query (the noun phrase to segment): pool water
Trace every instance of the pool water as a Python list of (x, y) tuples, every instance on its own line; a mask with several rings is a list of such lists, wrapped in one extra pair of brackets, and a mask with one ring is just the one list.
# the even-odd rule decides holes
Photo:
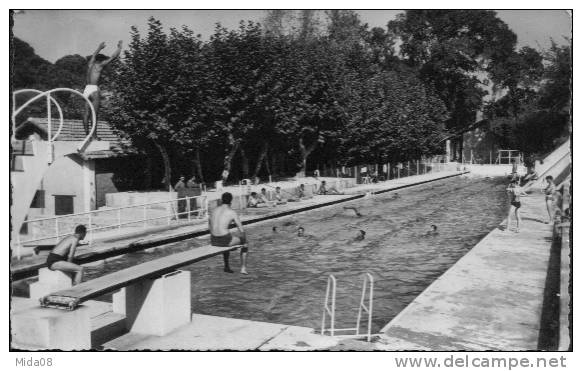
[[(336, 328), (354, 327), (360, 298), (363, 275), (370, 272), (375, 278), (373, 330), (375, 334), (431, 283), (471, 249), (482, 238), (502, 221), (507, 211), (504, 180), (457, 177), (302, 213), (245, 227), (249, 236), (248, 276), (239, 274), (240, 260), (238, 253), (231, 253), (231, 264), (236, 274), (223, 273), (221, 255), (184, 268), (192, 273), (192, 310), (196, 313), (320, 328), (323, 305), (328, 275), (333, 274), (337, 279)], [(95, 277), (168, 254), (207, 244), (205, 239), (192, 239), (143, 252), (128, 254), (122, 258), (106, 262), (100, 266), (88, 268), (87, 279)], [(438, 235), (427, 235), (431, 224), (438, 225)], [(367, 232), (364, 241), (355, 241), (359, 229)], [(343, 206), (355, 206), (363, 216), (358, 217), (353, 210), (345, 210)], [(305, 228), (305, 237), (298, 237), (296, 231), (299, 225)]]

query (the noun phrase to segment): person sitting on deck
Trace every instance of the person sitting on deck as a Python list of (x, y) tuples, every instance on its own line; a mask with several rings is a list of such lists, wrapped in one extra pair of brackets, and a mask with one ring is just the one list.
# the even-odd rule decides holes
[[(231, 208), (232, 198), (232, 193), (226, 192), (221, 195), (222, 204), (212, 211), (208, 221), (210, 234), (211, 235), (210, 242), (212, 246), (221, 247), (226, 247), (239, 245), (243, 245), (240, 251), (241, 257), (241, 268), (240, 273), (247, 274), (246, 264), (248, 248), (246, 245), (246, 235), (239, 217), (237, 213)], [(224, 267), (224, 271), (228, 273), (232, 273), (229, 263), (230, 252), (223, 252)], [(229, 231), (230, 225), (233, 220), (238, 229), (238, 233)]]
[(268, 207), (268, 204), (261, 200), (259, 196), (258, 196), (256, 192), (251, 192), (251, 193), (248, 200), (247, 207), (250, 208), (259, 208)]
[(344, 193), (341, 193), (334, 187), (333, 186), (328, 188), (326, 184), (326, 180), (322, 181), (319, 189), (318, 192), (319, 195), (339, 195)]
[(284, 200), (282, 195), (281, 192), (281, 187), (277, 186), (275, 190), (274, 198), (277, 205), (283, 205), (287, 203), (288, 202), (297, 201), (293, 199), (290, 199)]
[(300, 184), (300, 185), (297, 189), (297, 195), (299, 200), (305, 199), (312, 198), (312, 196), (307, 194), (304, 184)]
[(86, 234), (86, 227), (83, 225), (76, 225), (73, 236), (68, 236), (61, 240), (52, 250), (49, 254), (46, 261), (47, 266), (50, 270), (57, 271), (55, 270), (61, 271), (67, 274), (74, 274), (73, 285), (81, 283), (83, 277), (84, 269), (83, 267), (74, 263), (73, 262), (74, 255), (79, 242), (85, 238)]
[(264, 203), (271, 207), (276, 205), (276, 202), (272, 201), (270, 201), (266, 190), (267, 189), (263, 188), (262, 187), (261, 192), (258, 196), (261, 203)]

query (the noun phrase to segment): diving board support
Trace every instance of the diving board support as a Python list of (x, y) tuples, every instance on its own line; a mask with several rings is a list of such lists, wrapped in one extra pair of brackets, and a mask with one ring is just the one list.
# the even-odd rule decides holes
[(164, 275), (159, 278), (143, 280), (125, 288), (113, 295), (113, 311), (126, 316), (126, 329), (131, 332), (150, 335), (163, 336), (180, 327), (191, 322), (191, 298), (190, 271), (176, 271)]
[(42, 306), (73, 310), (82, 302), (98, 297), (104, 294), (114, 292), (138, 282), (147, 279), (158, 278), (164, 275), (175, 271), (179, 268), (223, 253), (229, 251), (235, 250), (245, 245), (238, 245), (226, 247), (216, 247), (207, 245), (198, 248), (175, 254), (170, 255), (134, 266), (88, 281), (84, 282), (69, 289), (58, 291), (46, 296), (41, 299)]

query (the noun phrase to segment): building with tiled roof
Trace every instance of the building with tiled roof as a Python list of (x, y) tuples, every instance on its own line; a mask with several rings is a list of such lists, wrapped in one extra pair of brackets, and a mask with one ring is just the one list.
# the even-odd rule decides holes
[[(145, 157), (132, 149), (128, 142), (115, 132), (107, 122), (99, 120), (97, 128), (98, 141), (93, 141), (84, 152), (76, 152), (77, 146), (84, 141), (87, 135), (81, 120), (65, 120), (60, 132), (53, 142), (54, 152), (57, 153), (44, 173), (28, 213), (29, 220), (43, 216), (60, 215), (84, 212), (106, 206), (106, 194), (133, 190), (143, 183), (140, 177), (146, 165)], [(16, 128), (15, 138), (12, 142), (11, 174), (21, 179), (33, 179), (38, 167), (33, 159), (47, 156), (46, 150), (42, 150), (48, 138), (48, 126), (46, 118), (30, 118)], [(55, 118), (52, 122), (52, 136), (58, 131), (59, 120)], [(65, 156), (57, 155), (62, 148), (71, 148)]]

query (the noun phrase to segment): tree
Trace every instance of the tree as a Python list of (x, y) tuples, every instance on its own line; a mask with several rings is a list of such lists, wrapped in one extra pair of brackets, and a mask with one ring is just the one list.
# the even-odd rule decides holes
[(543, 153), (552, 150), (561, 137), (567, 137), (570, 131), (566, 130), (569, 121), (571, 68), (569, 46), (559, 46), (553, 43), (549, 51), (542, 54), (530, 48), (522, 48), (519, 52), (515, 52), (504, 64), (498, 65), (493, 75), (496, 83), (504, 89), (505, 95), (496, 101), (489, 104), (486, 111), (486, 115), (490, 122), (490, 129), (497, 137), (500, 143), (505, 147), (519, 149), (528, 155), (536, 153)]
[[(477, 111), (482, 107), (482, 98), (487, 94), (481, 86), (482, 82), (478, 76), (491, 72), (499, 63), (503, 63), (512, 54), (517, 38), (504, 22), (499, 19), (494, 11), (476, 10), (409, 10), (402, 14), (388, 24), (389, 30), (402, 39), (401, 51), (409, 65), (417, 67), (421, 79), (432, 86), (446, 105), (450, 115), (446, 128), (457, 131), (475, 123)], [(460, 140), (460, 151), (462, 155), (462, 140)]]
[[(190, 90), (184, 91), (189, 86), (181, 80), (186, 77), (178, 67), (184, 67), (179, 58), (192, 50), (172, 49), (182, 46), (175, 39), (179, 38), (178, 31), (172, 31), (171, 39), (163, 32), (161, 22), (151, 17), (148, 22), (148, 34), (143, 39), (136, 28), (132, 27), (132, 39), (128, 49), (124, 53), (124, 58), (117, 71), (114, 84), (115, 94), (113, 94), (110, 109), (110, 122), (121, 134), (130, 139), (134, 146), (151, 153), (153, 145), (161, 155), (164, 166), (165, 180), (168, 185), (172, 182), (172, 170), (171, 155), (173, 151), (179, 156), (183, 154), (184, 148), (192, 144), (191, 136), (186, 136), (182, 129), (197, 118), (191, 117), (192, 110), (185, 111), (184, 97), (194, 93)], [(189, 30), (183, 30), (187, 35)]]
[(349, 120), (343, 129), (340, 150), (345, 165), (374, 162), (379, 163), (402, 161), (419, 158), (423, 155), (428, 155), (441, 152), (440, 140), (446, 136), (445, 122), (448, 117), (445, 106), (436, 95), (425, 88), (420, 80), (410, 74), (398, 73), (393, 70), (371, 75), (366, 80), (354, 79), (347, 105)]

